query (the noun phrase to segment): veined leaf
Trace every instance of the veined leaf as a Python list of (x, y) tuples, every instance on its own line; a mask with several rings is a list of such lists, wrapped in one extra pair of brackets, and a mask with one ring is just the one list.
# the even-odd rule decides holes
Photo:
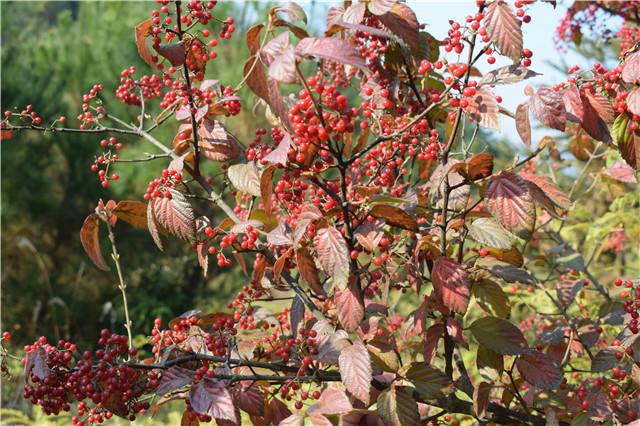
[(339, 289), (344, 289), (348, 283), (350, 264), (350, 260), (347, 246), (343, 236), (336, 228), (330, 226), (318, 230), (314, 240), (314, 245), (317, 252), (320, 263), (324, 271), (332, 278), (334, 286)]
[(103, 257), (98, 236), (99, 234), (99, 227), (100, 219), (96, 213), (92, 213), (86, 218), (80, 231), (80, 240), (85, 251), (90, 258), (97, 267), (105, 271), (110, 270)]
[(522, 354), (527, 348), (527, 343), (521, 331), (509, 321), (494, 317), (484, 317), (473, 322), (468, 328), (478, 341), (480, 345), (485, 346), (489, 349), (500, 354), (507, 355), (513, 355)]
[(371, 387), (372, 373), (371, 362), (369, 354), (366, 347), (360, 341), (356, 341), (354, 344), (347, 347), (342, 350), (339, 356), (339, 367), (343, 384), (350, 393), (366, 405), (369, 403), (369, 395)]
[(489, 37), (496, 45), (502, 54), (510, 58), (515, 62), (519, 62), (523, 47), (523, 38), (519, 20), (516, 17), (511, 7), (506, 1), (500, 0), (495, 0), (487, 6), (485, 13), (485, 24)]

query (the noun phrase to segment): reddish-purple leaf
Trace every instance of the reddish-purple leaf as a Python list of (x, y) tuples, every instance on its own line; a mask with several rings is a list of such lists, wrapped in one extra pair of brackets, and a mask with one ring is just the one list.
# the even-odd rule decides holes
[(296, 262), (300, 275), (313, 291), (321, 295), (325, 293), (320, 280), (318, 270), (316, 267), (314, 258), (311, 255), (306, 247), (301, 247), (296, 252)]
[(640, 170), (640, 138), (634, 131), (631, 136), (625, 141), (618, 141), (618, 148), (624, 160), (635, 170)]
[(254, 382), (250, 382), (249, 384), (241, 383), (234, 385), (230, 392), (234, 400), (240, 409), (252, 415), (261, 416), (264, 414), (264, 395), (257, 384)]
[(204, 415), (209, 415), (216, 419), (228, 420), (236, 422), (240, 419), (237, 419), (233, 399), (223, 383), (206, 378), (191, 386), (189, 394), (189, 401), (192, 408), (195, 412)]
[[(531, 181), (525, 180), (525, 183), (529, 193), (536, 204), (540, 207), (546, 210), (551, 216), (555, 218), (560, 218), (556, 211), (554, 203), (545, 193), (540, 187)], [(515, 265), (521, 267), (522, 263)]]
[(291, 305), (290, 312), (290, 323), (293, 336), (297, 336), (299, 327), (303, 324), (305, 313), (305, 305), (302, 299), (297, 295), (293, 300)]
[(629, 54), (625, 57), (624, 61), (621, 75), (623, 80), (628, 83), (636, 83), (640, 78), (640, 51), (636, 51)]
[(366, 405), (369, 403), (372, 375), (372, 370), (370, 357), (367, 349), (360, 341), (356, 341), (353, 345), (347, 347), (342, 350), (339, 356), (339, 366), (342, 382), (350, 393)]
[(293, 46), (288, 45), (284, 50), (278, 53), (273, 59), (269, 67), (269, 77), (277, 81), (288, 84), (294, 83), (297, 81), (295, 52)]
[(285, 136), (279, 143), (276, 149), (275, 149), (263, 158), (264, 161), (276, 164), (280, 164), (283, 166), (287, 165), (288, 158), (288, 154), (291, 144), (292, 140), (288, 132), (285, 132)]
[(367, 5), (365, 3), (357, 2), (352, 4), (345, 10), (343, 16), (342, 14), (341, 21), (344, 23), (355, 24), (359, 24), (362, 22)]
[(436, 352), (439, 340), (444, 336), (445, 326), (442, 324), (433, 324), (426, 332), (424, 350), (423, 349), (424, 361), (429, 364)]
[(328, 29), (337, 24), (343, 21), (343, 17), (345, 12), (345, 8), (333, 6), (329, 8), (327, 12), (326, 23), (327, 29)]
[(334, 287), (338, 289), (344, 289), (348, 283), (350, 259), (347, 246), (343, 236), (336, 228), (330, 226), (318, 230), (314, 240), (314, 246), (317, 252), (320, 263), (324, 271), (332, 278)]
[(265, 416), (266, 424), (280, 425), (282, 421), (291, 415), (291, 412), (287, 406), (283, 402), (278, 399), (273, 397), (267, 406), (265, 412)]
[(441, 256), (434, 263), (431, 275), (432, 282), (435, 290), (441, 295), (444, 305), (456, 312), (463, 314), (467, 311), (470, 295), (469, 285), (465, 269), (457, 262), (447, 257)]
[(156, 395), (162, 396), (189, 384), (195, 379), (195, 372), (185, 368), (177, 366), (173, 366), (163, 372), (160, 380), (160, 384), (155, 391)]
[(627, 107), (630, 112), (639, 116), (640, 112), (640, 89), (634, 88), (628, 95), (626, 99)]
[(177, 43), (170, 45), (161, 45), (156, 48), (158, 54), (165, 58), (170, 62), (172, 66), (177, 67), (183, 65), (185, 61), (186, 57), (184, 47), (184, 42), (181, 41)]
[(468, 328), (481, 345), (493, 351), (503, 355), (514, 355), (524, 353), (527, 348), (527, 343), (521, 331), (509, 321), (495, 317), (483, 317), (473, 322)]
[(558, 206), (566, 210), (570, 206), (571, 202), (562, 189), (548, 176), (540, 175), (525, 172), (519, 175), (526, 180), (534, 183)]
[(365, 310), (363, 295), (357, 280), (352, 279), (344, 290), (337, 290), (334, 297), (335, 302), (338, 315), (339, 322), (347, 332), (352, 332), (356, 330), (364, 318)]
[(322, 393), (317, 403), (311, 406), (308, 411), (309, 413), (333, 415), (334, 414), (339, 414), (348, 412), (353, 409), (353, 407), (345, 393), (341, 390), (332, 386), (325, 389)]
[(567, 113), (573, 114), (577, 118), (578, 122), (582, 122), (584, 115), (584, 110), (582, 105), (582, 101), (580, 91), (575, 84), (570, 84), (569, 87), (562, 92), (562, 97)]
[[(614, 110), (612, 105), (608, 97), (600, 92), (596, 91), (589, 90), (585, 90), (584, 96), (600, 118), (607, 123), (612, 123), (616, 117), (617, 111)], [(629, 103), (629, 99), (627, 97), (627, 104)]]
[(392, 32), (397, 35), (410, 46), (415, 49), (419, 48), (420, 44), (419, 22), (414, 11), (404, 3), (394, 3), (390, 10), (379, 16), (380, 21)]
[(488, 5), (485, 14), (485, 24), (489, 37), (496, 45), (502, 54), (510, 58), (515, 62), (519, 62), (523, 47), (523, 37), (520, 22), (516, 17), (511, 7), (506, 1), (500, 0), (495, 0)]
[(335, 61), (344, 64), (354, 66), (368, 73), (370, 72), (366, 65), (364, 58), (354, 46), (350, 44), (347, 40), (333, 37), (323, 37), (319, 38), (313, 37), (309, 37), (300, 41), (296, 48), (296, 53), (304, 57), (308, 56)]
[(515, 232), (529, 233), (532, 229), (535, 221), (535, 209), (530, 195), (525, 182), (523, 178), (510, 172), (504, 171), (498, 175), (491, 178), (485, 194), (487, 210), (508, 230)]
[(270, 97), (267, 79), (263, 66), (258, 56), (252, 56), (244, 63), (243, 73), (246, 83), (253, 93), (268, 103), (270, 103)]
[(369, 214), (375, 218), (384, 219), (388, 225), (408, 230), (414, 232), (418, 232), (419, 228), (417, 220), (407, 212), (398, 207), (384, 204), (377, 204), (370, 210)]
[(554, 360), (545, 354), (536, 350), (521, 355), (516, 362), (516, 367), (524, 379), (531, 384), (543, 390), (552, 390), (557, 388), (562, 383), (563, 379), (562, 372)]
[(99, 234), (99, 227), (100, 219), (96, 213), (92, 213), (86, 218), (80, 231), (80, 240), (85, 251), (90, 258), (97, 267), (102, 270), (106, 271), (110, 270), (102, 255), (98, 236)]
[(487, 88), (479, 88), (474, 96), (469, 99), (467, 110), (471, 118), (481, 126), (486, 128), (499, 130), (500, 124), (498, 116), (499, 108), (495, 97), (491, 91)]
[(158, 248), (162, 251), (163, 249), (163, 245), (162, 241), (160, 237), (160, 233), (158, 225), (155, 218), (154, 209), (153, 205), (154, 205), (155, 200), (151, 199), (147, 206), (147, 224), (149, 232), (154, 242)]
[(366, 221), (356, 229), (354, 235), (359, 244), (366, 250), (373, 251), (377, 248), (380, 241), (384, 235), (384, 220), (377, 220), (375, 221)]
[(287, 30), (269, 41), (263, 48), (260, 52), (261, 57), (266, 66), (270, 66), (276, 57), (280, 55), (290, 46), (290, 34)]
[(526, 146), (530, 148), (531, 146), (531, 126), (529, 116), (529, 104), (526, 102), (521, 104), (516, 108), (515, 117), (515, 121), (516, 129), (521, 139)]
[(630, 166), (623, 162), (617, 162), (604, 169), (604, 173), (612, 178), (621, 182), (628, 183), (637, 183), (637, 181), (634, 170)]
[(152, 60), (152, 56), (151, 52), (148, 47), (146, 42), (146, 38), (151, 34), (151, 30), (153, 26), (153, 22), (151, 18), (150, 18), (135, 26), (135, 32), (134, 30), (136, 44), (140, 57), (149, 65), (152, 67), (156, 67), (156, 63)]
[(255, 55), (258, 51), (260, 47), (261, 36), (261, 32), (265, 25), (261, 23), (251, 26), (247, 31), (245, 37), (246, 43), (248, 48), (251, 55)]
[(46, 351), (43, 347), (39, 347), (36, 349), (31, 351), (26, 354), (26, 361), (24, 370), (25, 380), (28, 380), (30, 373), (39, 380), (44, 380), (50, 376), (51, 371), (48, 365), (48, 355)]
[(151, 201), (152, 208), (155, 221), (160, 228), (173, 235), (188, 242), (193, 243), (195, 239), (195, 215), (192, 206), (181, 192), (171, 188), (165, 189), (169, 193), (170, 197), (161, 196)]
[(274, 14), (281, 13), (283, 14), (292, 21), (301, 21), (307, 24), (307, 18), (306, 14), (301, 6), (294, 2), (288, 1), (280, 4), (274, 7), (270, 10), (270, 14)]
[(222, 124), (216, 120), (207, 120), (198, 127), (198, 148), (201, 155), (213, 161), (224, 162), (229, 161), (237, 157), (240, 153), (240, 149), (236, 143), (229, 138), (226, 130)]
[(394, 5), (399, 1), (395, 0), (368, 0), (366, 3), (367, 9), (373, 14), (379, 16), (384, 14), (390, 11)]
[(597, 110), (592, 105), (584, 95), (582, 98), (583, 111), (584, 111), (583, 119), (581, 123), (582, 128), (594, 139), (608, 143), (612, 142), (612, 138), (608, 127), (605, 121), (600, 116)]
[(290, 230), (287, 223), (282, 220), (277, 224), (279, 225), (267, 234), (267, 242), (276, 246), (285, 246), (292, 245), (293, 241)]
[(535, 117), (545, 126), (562, 131), (565, 131), (566, 111), (562, 95), (550, 88), (542, 87), (534, 95), (529, 98), (529, 102), (530, 108)]
[(482, 418), (486, 417), (489, 403), (489, 399), (491, 390), (491, 384), (483, 381), (478, 384), (478, 386), (474, 387), (473, 398), (473, 408), (474, 412), (478, 417)]

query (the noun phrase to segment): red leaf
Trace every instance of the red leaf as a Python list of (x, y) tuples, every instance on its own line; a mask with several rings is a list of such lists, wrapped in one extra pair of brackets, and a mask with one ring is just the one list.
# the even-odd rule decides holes
[(162, 396), (189, 384), (195, 379), (195, 373), (191, 370), (177, 366), (173, 366), (162, 373), (159, 386), (155, 390), (156, 395)]
[(205, 120), (198, 128), (197, 132), (199, 137), (198, 144), (198, 150), (202, 156), (213, 161), (224, 162), (234, 159), (240, 154), (240, 148), (230, 139), (226, 130), (222, 124), (216, 120)]
[(326, 227), (317, 231), (314, 241), (314, 245), (318, 255), (318, 258), (323, 269), (333, 280), (333, 284), (336, 288), (343, 289), (346, 287), (349, 276), (349, 268), (350, 260), (347, 245), (341, 233), (335, 227)]
[(572, 113), (578, 120), (578, 122), (582, 122), (584, 115), (584, 110), (582, 105), (582, 101), (579, 89), (574, 84), (570, 84), (568, 88), (562, 92), (562, 96), (566, 111)]
[(172, 66), (177, 67), (183, 65), (185, 61), (186, 57), (184, 47), (184, 43), (181, 41), (177, 43), (170, 45), (161, 45), (156, 48), (156, 51), (170, 62)]
[(339, 357), (339, 368), (343, 384), (350, 393), (366, 405), (369, 403), (372, 375), (372, 370), (370, 357), (366, 348), (359, 340), (352, 345), (341, 350)]
[(26, 362), (24, 370), (25, 380), (29, 380), (30, 374), (42, 381), (49, 377), (51, 373), (48, 363), (48, 355), (46, 351), (43, 347), (39, 347), (36, 349), (31, 351), (26, 354)]
[(558, 206), (564, 209), (568, 209), (571, 203), (570, 199), (566, 196), (564, 192), (550, 177), (542, 175), (538, 175), (530, 173), (521, 173), (520, 176), (526, 180), (534, 183)]
[(394, 3), (389, 11), (379, 16), (380, 21), (392, 32), (396, 34), (412, 48), (417, 49), (420, 47), (420, 42), (419, 23), (413, 9), (402, 3)]
[(291, 306), (289, 315), (291, 328), (293, 336), (297, 336), (299, 327), (304, 323), (305, 311), (305, 307), (304, 303), (300, 297), (296, 296), (293, 300)]
[(518, 106), (515, 113), (515, 121), (516, 129), (521, 139), (526, 146), (530, 148), (531, 146), (531, 128), (529, 116), (529, 106), (526, 102), (519, 105)]
[(190, 243), (195, 242), (195, 214), (190, 204), (181, 192), (171, 188), (166, 188), (171, 197), (159, 197), (151, 201), (152, 209), (152, 213), (156, 223), (167, 232), (177, 237)]
[(563, 379), (562, 372), (556, 363), (548, 355), (536, 350), (520, 355), (516, 362), (516, 367), (524, 379), (531, 384), (543, 390), (551, 390), (557, 388), (562, 383)]
[(288, 158), (288, 154), (292, 141), (290, 136), (288, 132), (285, 132), (285, 136), (279, 143), (276, 149), (275, 149), (263, 158), (264, 161), (269, 162), (275, 164), (280, 164), (283, 166), (287, 165)]
[(640, 77), (640, 51), (636, 51), (629, 54), (625, 57), (624, 61), (621, 75), (623, 80), (628, 83), (635, 83)]
[(327, 387), (322, 393), (317, 403), (311, 406), (308, 411), (310, 413), (331, 415), (345, 413), (351, 411), (353, 407), (345, 393), (341, 390), (335, 387)]
[(605, 169), (603, 172), (614, 179), (621, 182), (630, 183), (637, 183), (634, 170), (630, 166), (625, 163), (621, 162), (616, 162)]
[(258, 96), (268, 103), (270, 102), (270, 98), (266, 74), (265, 74), (263, 66), (258, 56), (252, 56), (244, 63), (243, 74), (247, 86)]
[(486, 382), (480, 382), (477, 387), (474, 387), (473, 398), (473, 408), (474, 412), (478, 417), (482, 418), (486, 417), (489, 403), (489, 399), (491, 390), (491, 385)]
[(491, 178), (485, 194), (487, 209), (507, 230), (527, 233), (532, 230), (535, 220), (535, 209), (530, 195), (527, 188), (526, 183), (523, 178), (510, 172), (504, 171), (498, 175)]
[(245, 37), (246, 43), (249, 51), (251, 55), (255, 55), (258, 50), (259, 50), (260, 46), (260, 42), (261, 32), (265, 25), (260, 23), (252, 26), (247, 31)]
[(273, 183), (273, 177), (277, 167), (273, 165), (266, 168), (262, 173), (260, 179), (260, 187), (262, 202), (264, 207), (265, 213), (269, 216), (271, 215), (273, 206), (272, 205)]
[(384, 221), (380, 220), (374, 221), (366, 221), (356, 228), (354, 235), (359, 244), (366, 250), (373, 251), (378, 247), (380, 241), (384, 235)]
[(156, 245), (162, 252), (163, 246), (159, 231), (158, 225), (155, 218), (153, 205), (155, 200), (152, 199), (147, 206), (147, 224), (149, 232), (152, 238)]
[(495, 0), (488, 5), (485, 14), (485, 24), (489, 37), (496, 45), (502, 54), (510, 58), (515, 62), (519, 62), (523, 47), (523, 38), (519, 20), (515, 16), (511, 7), (507, 2), (500, 0)]
[(358, 284), (358, 280), (352, 279), (344, 290), (340, 291), (341, 290), (336, 291), (334, 298), (340, 323), (347, 332), (351, 332), (355, 331), (363, 320), (365, 312), (364, 301), (362, 291)]
[(316, 267), (314, 259), (311, 255), (306, 247), (302, 247), (296, 251), (296, 262), (300, 275), (313, 291), (321, 295), (325, 293), (320, 280), (318, 271)]
[(469, 329), (481, 346), (503, 355), (513, 355), (523, 353), (527, 347), (526, 341), (521, 331), (514, 325), (506, 320), (494, 317), (484, 317), (473, 322), (469, 327)]
[(472, 98), (469, 98), (469, 103), (467, 110), (471, 118), (481, 126), (492, 129), (498, 130), (500, 127), (498, 116), (499, 108), (495, 97), (489, 89), (485, 88), (480, 88)]
[[(587, 90), (585, 90), (585, 97), (589, 103), (591, 107), (595, 110), (598, 116), (607, 123), (612, 123), (616, 116), (616, 111), (614, 111), (613, 107), (607, 96), (599, 92)], [(626, 102), (629, 103), (628, 97)]]
[(397, 0), (368, 0), (366, 4), (369, 11), (373, 14), (379, 16), (384, 14), (390, 11), (393, 6), (397, 3)]
[(632, 167), (636, 170), (640, 169), (640, 137), (634, 132), (628, 140), (624, 141), (618, 141), (618, 148), (624, 160)]
[(368, 74), (370, 72), (366, 65), (364, 58), (355, 47), (346, 40), (333, 37), (323, 37), (319, 38), (313, 37), (309, 37), (300, 41), (296, 48), (296, 53), (302, 56), (308, 56), (335, 61), (344, 64), (353, 66), (359, 68)]
[(415, 218), (400, 208), (394, 206), (381, 204), (377, 204), (370, 210), (369, 214), (376, 218), (385, 219), (386, 224), (414, 232), (418, 232), (419, 226)]
[(97, 214), (93, 213), (86, 218), (80, 231), (80, 239), (84, 250), (98, 268), (105, 271), (110, 270), (102, 255), (98, 236), (99, 234), (99, 224), (100, 220)]
[(596, 110), (584, 95), (582, 99), (584, 114), (581, 124), (582, 128), (593, 138), (597, 140), (609, 143), (612, 139), (609, 129), (605, 121), (601, 118)]
[(632, 113), (637, 115), (640, 114), (640, 89), (634, 88), (628, 95), (626, 99), (628, 110)]
[(327, 30), (333, 26), (342, 22), (345, 11), (344, 7), (338, 7), (334, 6), (329, 8), (327, 12), (326, 22)]
[(146, 40), (147, 36), (151, 35), (151, 29), (153, 25), (152, 19), (150, 18), (138, 24), (135, 28), (135, 39), (138, 52), (141, 58), (150, 66), (155, 67), (156, 63), (152, 59), (152, 55), (147, 45)]
[(441, 256), (434, 263), (431, 275), (432, 282), (435, 290), (441, 295), (444, 305), (456, 312), (463, 314), (467, 311), (470, 295), (469, 286), (465, 269), (457, 262), (447, 257)]
[(144, 202), (132, 200), (125, 200), (118, 202), (117, 206), (112, 211), (118, 219), (126, 222), (135, 227), (144, 229), (147, 228), (147, 221), (146, 212), (147, 206)]
[(529, 105), (531, 110), (538, 120), (545, 126), (562, 131), (565, 131), (566, 112), (563, 97), (557, 92), (549, 88), (544, 87), (539, 89), (534, 95), (529, 98)]
[(295, 51), (292, 45), (288, 45), (284, 50), (276, 55), (269, 66), (269, 77), (277, 81), (288, 84), (295, 83), (297, 80)]
[(289, 32), (284, 32), (269, 41), (263, 48), (260, 52), (262, 58), (264, 63), (268, 66), (270, 66), (277, 56), (281, 55), (287, 48), (291, 46), (290, 41), (290, 37)]
[(236, 402), (239, 408), (248, 413), (253, 415), (262, 416), (264, 413), (264, 395), (257, 384), (251, 381), (248, 385), (241, 383), (235, 385), (231, 390), (231, 395)]
[(222, 382), (218, 382), (211, 379), (206, 378), (191, 386), (189, 394), (189, 401), (193, 410), (197, 413), (210, 416), (216, 419), (229, 420), (235, 422), (240, 421), (236, 417), (234, 404), (230, 394), (227, 390)]

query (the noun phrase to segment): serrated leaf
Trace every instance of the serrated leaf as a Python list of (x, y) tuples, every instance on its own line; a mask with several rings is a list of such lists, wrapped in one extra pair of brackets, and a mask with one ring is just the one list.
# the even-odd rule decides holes
[(624, 160), (635, 170), (640, 170), (640, 137), (634, 132), (630, 138), (625, 142), (621, 144), (619, 142), (618, 148)]
[(494, 94), (487, 88), (482, 87), (477, 90), (475, 95), (468, 99), (468, 105), (466, 109), (470, 117), (481, 126), (487, 128), (496, 130), (500, 130), (500, 124), (498, 116), (499, 107)]
[(519, 62), (523, 47), (523, 40), (522, 31), (520, 27), (520, 22), (516, 17), (511, 7), (507, 2), (500, 0), (495, 0), (488, 5), (485, 14), (485, 19), (484, 23), (489, 37), (496, 45), (502, 54), (510, 58), (515, 62)]
[(498, 220), (498, 222), (508, 230), (525, 236), (528, 235), (533, 228), (535, 221), (535, 209), (524, 179), (514, 173), (503, 171), (499, 175), (491, 177), (488, 187), (485, 194), (487, 210)]
[(318, 400), (318, 402), (310, 407), (307, 412), (310, 414), (324, 414), (328, 415), (345, 413), (351, 411), (353, 407), (344, 391), (332, 386), (331, 386), (325, 389)]
[(494, 316), (502, 318), (508, 318), (510, 315), (511, 309), (508, 297), (497, 283), (487, 280), (482, 280), (484, 281), (474, 284), (472, 290), (477, 302), (486, 312)]
[(205, 120), (198, 128), (198, 149), (200, 154), (204, 157), (213, 161), (226, 162), (239, 156), (240, 152), (238, 145), (229, 138), (228, 133), (222, 123), (217, 120)]
[(169, 193), (170, 197), (166, 197), (162, 196), (152, 200), (152, 213), (156, 224), (162, 229), (170, 234), (190, 243), (195, 242), (195, 214), (191, 205), (182, 193), (172, 188), (165, 189)]
[(343, 384), (350, 393), (366, 405), (369, 403), (372, 375), (371, 360), (368, 352), (365, 346), (360, 341), (356, 341), (354, 344), (345, 348), (340, 352), (339, 359), (339, 368)]
[(334, 296), (334, 300), (336, 305), (336, 309), (338, 314), (338, 319), (343, 328), (348, 332), (352, 332), (356, 330), (364, 318), (365, 310), (363, 294), (357, 280), (352, 279), (344, 290), (337, 290)]
[(468, 236), (475, 241), (485, 246), (509, 250), (517, 238), (509, 232), (493, 218), (484, 218), (480, 217), (475, 219), (468, 227)]
[(378, 397), (376, 406), (377, 412), (387, 426), (400, 426), (415, 425), (419, 423), (419, 413), (416, 401), (407, 393), (396, 387), (392, 387), (381, 392)]
[(436, 292), (441, 295), (444, 305), (456, 312), (463, 314), (466, 312), (468, 306), (470, 294), (466, 271), (459, 263), (447, 257), (441, 256), (434, 263), (431, 275), (431, 279)]
[(526, 172), (519, 175), (527, 181), (532, 182), (542, 190), (546, 196), (550, 198), (557, 206), (563, 209), (567, 209), (571, 206), (571, 201), (564, 192), (550, 177), (543, 175), (539, 175)]
[(297, 81), (295, 49), (289, 44), (284, 50), (275, 55), (268, 69), (269, 77), (274, 80), (287, 84), (295, 83)]
[(533, 276), (527, 271), (521, 268), (516, 267), (512, 265), (494, 265), (489, 268), (490, 273), (495, 276), (502, 279), (507, 282), (512, 283), (518, 282), (523, 283), (533, 283), (535, 280)]
[(383, 24), (392, 32), (397, 35), (410, 46), (415, 49), (419, 48), (420, 44), (419, 24), (416, 15), (412, 9), (405, 4), (396, 2), (396, 3), (392, 5), (391, 9), (378, 17)]
[(541, 74), (519, 64), (512, 64), (507, 66), (501, 67), (486, 73), (484, 75), (478, 83), (478, 86), (487, 85), (492, 85), (511, 84), (520, 82), (526, 79), (541, 75)]
[(640, 51), (635, 51), (625, 56), (621, 74), (622, 79), (627, 83), (636, 83), (639, 78), (640, 80)]
[(314, 246), (318, 255), (318, 258), (323, 269), (333, 280), (333, 285), (338, 289), (344, 289), (348, 283), (350, 264), (350, 260), (347, 246), (343, 236), (336, 228), (330, 226), (318, 230), (314, 239)]
[(96, 266), (100, 269), (106, 271), (110, 270), (102, 255), (99, 239), (99, 225), (100, 221), (99, 217), (96, 213), (92, 213), (86, 218), (80, 231), (80, 240), (85, 251)]
[(189, 400), (191, 407), (197, 414), (208, 415), (216, 419), (227, 420), (237, 423), (237, 419), (233, 400), (222, 382), (206, 378), (191, 386), (189, 393)]
[(563, 375), (561, 370), (558, 366), (555, 361), (545, 354), (537, 350), (533, 350), (522, 355), (516, 360), (516, 367), (523, 378), (529, 383), (543, 390), (553, 390), (560, 386), (563, 380)]
[(238, 164), (230, 166), (227, 172), (229, 179), (235, 188), (241, 192), (257, 197), (261, 196), (260, 185), (260, 178), (257, 169), (253, 163), (249, 163), (247, 164)]
[(415, 362), (401, 369), (399, 374), (408, 380), (414, 385), (416, 390), (423, 398), (427, 399), (436, 398), (453, 391), (453, 384), (445, 374), (439, 370), (430, 366), (425, 362)]
[(147, 224), (149, 232), (154, 242), (158, 248), (162, 251), (163, 249), (163, 244), (161, 239), (159, 230), (158, 225), (155, 218), (153, 204), (155, 203), (155, 199), (151, 199), (147, 206)]
[(628, 183), (637, 183), (635, 172), (628, 164), (621, 162), (616, 162), (603, 170), (603, 174), (604, 173), (612, 178), (621, 182)]
[(172, 366), (163, 372), (161, 377), (159, 386), (155, 390), (155, 394), (161, 396), (181, 388), (194, 381), (195, 377), (194, 371), (178, 366)]
[(386, 224), (414, 232), (418, 232), (419, 226), (415, 218), (401, 208), (384, 204), (377, 204), (370, 210), (369, 214), (375, 218), (384, 219)]
[(469, 179), (473, 181), (485, 178), (491, 175), (494, 167), (493, 155), (489, 153), (483, 153), (474, 155), (466, 164), (465, 172)]
[(610, 143), (612, 139), (607, 123), (600, 117), (598, 112), (591, 104), (586, 96), (582, 96), (582, 102), (584, 114), (581, 124), (582, 127), (593, 139), (605, 142), (606, 143)]
[(480, 345), (484, 346), (493, 351), (503, 355), (513, 355), (522, 354), (527, 348), (527, 343), (521, 331), (514, 325), (506, 320), (495, 317), (484, 317), (475, 321), (469, 326), (469, 330), (478, 341)]
[(525, 145), (530, 148), (531, 146), (531, 126), (529, 116), (529, 104), (526, 102), (521, 104), (516, 108), (515, 117), (515, 123), (518, 134)]
[(296, 48), (296, 53), (301, 56), (308, 57), (308, 56), (335, 61), (344, 64), (353, 66), (362, 70), (366, 73), (370, 72), (366, 65), (364, 58), (347, 40), (331, 37), (309, 37), (300, 41)]
[(354, 235), (359, 244), (365, 249), (369, 251), (374, 251), (378, 246), (380, 241), (384, 235), (384, 221), (380, 220), (374, 221), (366, 221), (355, 229)]
[(545, 126), (562, 131), (565, 131), (566, 111), (562, 95), (550, 88), (542, 87), (534, 95), (529, 98), (529, 108), (536, 118)]
[(324, 294), (324, 290), (320, 281), (319, 273), (316, 267), (314, 259), (311, 255), (306, 247), (301, 247), (296, 252), (296, 262), (300, 275), (313, 291), (319, 294)]

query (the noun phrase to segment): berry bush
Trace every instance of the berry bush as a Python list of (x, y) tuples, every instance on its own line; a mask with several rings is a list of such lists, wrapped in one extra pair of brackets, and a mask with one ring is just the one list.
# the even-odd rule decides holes
[[(25, 398), (51, 416), (72, 410), (74, 426), (101, 424), (116, 415), (132, 421), (169, 402), (180, 401), (183, 424), (328, 425), (508, 424), (545, 425), (625, 424), (638, 421), (640, 372), (638, 249), (640, 200), (636, 175), (640, 160), (640, 53), (637, 42), (638, 6), (635, 2), (575, 2), (555, 32), (558, 43), (571, 43), (585, 27), (619, 42), (619, 59), (612, 65), (595, 63), (588, 69), (568, 68), (566, 79), (550, 87), (526, 87), (514, 112), (505, 108), (493, 88), (536, 79), (532, 51), (523, 44), (532, 7), (555, 7), (530, 1), (476, 0), (474, 14), (450, 22), (448, 33), (439, 40), (405, 3), (395, 0), (345, 1), (343, 7), (329, 7), (324, 35), (310, 36), (304, 9), (291, 1), (272, 7), (263, 21), (238, 34), (233, 17), (217, 16), (216, 1), (160, 1), (134, 30), (137, 49), (147, 68), (124, 65), (113, 97), (99, 81), (82, 97), (78, 117), (46, 120), (29, 106), (6, 110), (2, 122), (2, 140), (20, 131), (95, 134), (97, 150), (90, 168), (103, 188), (126, 179), (126, 169), (164, 161), (165, 167), (137, 200), (99, 201), (80, 229), (81, 244), (96, 267), (116, 276), (125, 313), (123, 335), (103, 330), (94, 350), (86, 350), (69, 341), (48, 342), (45, 336), (24, 347)], [(127, 273), (120, 261), (116, 238), (120, 226), (144, 228), (161, 251), (166, 237), (182, 240), (207, 277), (212, 260), (220, 271), (238, 265), (246, 276), (224, 312), (188, 311), (176, 318), (149, 323), (149, 350), (134, 347), (127, 298)], [(234, 83), (207, 78), (207, 63), (226, 60), (215, 49), (231, 37), (244, 37), (250, 54)], [(265, 115), (271, 127), (256, 128), (253, 140), (240, 140), (228, 128), (243, 107)], [(509, 158), (494, 158), (490, 138), (502, 120), (514, 120), (521, 141), (513, 141)], [(126, 141), (138, 140), (156, 152), (141, 158), (128, 158)], [(132, 123), (109, 112), (113, 102), (128, 104), (135, 118)], [(180, 123), (173, 141), (157, 140), (154, 130)], [(255, 96), (255, 105), (243, 105), (239, 93), (248, 88)], [(533, 143), (532, 125), (550, 134)], [(610, 29), (612, 15), (624, 21), (618, 33)], [(101, 250), (104, 230), (111, 247), (107, 256)], [(3, 366), (10, 333), (2, 334)]]

